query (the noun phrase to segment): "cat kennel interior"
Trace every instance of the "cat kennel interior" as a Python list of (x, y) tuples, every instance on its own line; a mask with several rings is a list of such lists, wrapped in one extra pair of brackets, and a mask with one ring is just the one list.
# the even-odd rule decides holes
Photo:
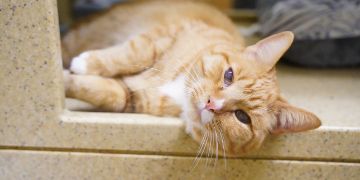
[[(279, 81), (283, 94), (292, 103), (310, 110), (321, 118), (322, 126), (316, 130), (300, 133), (268, 138), (261, 149), (238, 158), (220, 157), (216, 160), (215, 155), (208, 158), (201, 158), (199, 164), (194, 168), (194, 162), (199, 146), (186, 134), (181, 119), (169, 118), (138, 114), (124, 114), (74, 111), (69, 109), (79, 107), (73, 102), (69, 102), (64, 96), (57, 4), (56, 0), (30, 0), (25, 2), (20, 0), (5, 0), (0, 3), (0, 47), (0, 62), (2, 69), (0, 73), (1, 94), (0, 103), (0, 173), (3, 179), (138, 179), (146, 177), (150, 179), (197, 179), (201, 178), (218, 179), (280, 179), (293, 179), (297, 177), (313, 179), (358, 179), (360, 175), (360, 126), (359, 122), (360, 114), (360, 72), (358, 68), (348, 69), (309, 69), (281, 64), (278, 68)], [(233, 14), (241, 14), (245, 11), (232, 11)], [(58, 5), (67, 2), (59, 0)], [(250, 20), (255, 20), (250, 14)]]

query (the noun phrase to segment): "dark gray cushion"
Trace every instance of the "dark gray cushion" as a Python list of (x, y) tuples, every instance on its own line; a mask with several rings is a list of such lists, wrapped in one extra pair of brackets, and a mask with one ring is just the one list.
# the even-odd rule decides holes
[(343, 0), (339, 1), (333, 0), (259, 0), (257, 4), (257, 11), (259, 16), (260, 28), (260, 32), (264, 37), (282, 31), (289, 30), (295, 32), (295, 41), (293, 45), (285, 56), (285, 59), (289, 62), (302, 65), (321, 67), (333, 67), (354, 66), (360, 64), (360, 0)]

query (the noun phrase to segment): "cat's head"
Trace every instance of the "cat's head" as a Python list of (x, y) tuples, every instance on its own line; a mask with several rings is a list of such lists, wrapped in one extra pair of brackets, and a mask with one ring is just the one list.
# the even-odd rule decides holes
[(231, 154), (237, 154), (258, 148), (268, 134), (277, 134), (281, 133), (302, 131), (316, 128), (320, 126), (321, 122), (314, 114), (290, 105), (284, 100), (280, 96), (279, 88), (276, 79), (275, 64), (290, 46), (295, 36), (290, 32), (283, 32), (266, 38), (251, 46), (244, 48), (237, 49), (226, 45), (221, 45), (217, 46), (203, 54), (198, 64), (192, 68), (193, 75), (190, 79), (189, 88), (196, 113), (200, 122), (194, 122), (199, 126), (194, 126), (193, 131), (194, 137), (200, 141), (200, 137), (211, 136), (215, 136), (224, 140), (226, 150)]

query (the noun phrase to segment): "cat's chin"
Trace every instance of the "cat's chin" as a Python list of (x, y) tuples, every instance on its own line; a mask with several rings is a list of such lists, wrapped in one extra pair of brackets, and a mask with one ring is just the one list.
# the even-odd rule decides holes
[[(247, 143), (233, 147), (230, 146), (234, 146), (234, 144), (232, 145), (229, 144), (228, 140), (224, 139), (225, 144), (224, 149), (225, 147), (225, 156), (231, 158), (242, 157), (249, 153), (250, 153), (259, 149), (259, 146), (253, 146), (249, 147)], [(196, 127), (198, 126), (193, 126), (193, 127), (190, 134), (195, 141), (200, 144), (202, 143), (201, 141), (203, 140), (204, 128)], [(222, 145), (219, 145), (218, 153), (219, 152), (221, 151), (222, 152), (217, 155), (221, 156), (224, 156), (223, 152)], [(212, 149), (214, 153), (215, 151), (216, 153), (216, 149)]]
[[(222, 145), (220, 145), (222, 143), (220, 143), (218, 148), (219, 148), (218, 151), (219, 152), (218, 156), (223, 157), (225, 156), (226, 158), (230, 157), (231, 158), (242, 157), (250, 152), (257, 150), (256, 149), (248, 150), (244, 150), (243, 148), (235, 149), (237, 150), (232, 149), (226, 142), (224, 147), (225, 149), (225, 155), (224, 153)], [(201, 144), (203, 139), (203, 133), (200, 129), (196, 128), (194, 128), (191, 134), (192, 134), (192, 138), (199, 144)], [(216, 149), (212, 149), (213, 152), (216, 152)]]
[(201, 109), (203, 110), (200, 110), (199, 115), (200, 113), (201, 124), (205, 126), (207, 124), (211, 123), (214, 118), (214, 113), (205, 109)]

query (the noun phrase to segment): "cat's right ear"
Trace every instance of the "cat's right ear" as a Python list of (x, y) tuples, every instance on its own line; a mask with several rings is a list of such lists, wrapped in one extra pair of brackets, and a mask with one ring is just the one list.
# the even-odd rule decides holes
[(312, 113), (289, 104), (283, 100), (279, 100), (275, 102), (274, 103), (271, 109), (274, 114), (275, 120), (276, 121), (273, 126), (270, 132), (273, 134), (278, 134), (295, 132), (299, 132), (313, 129), (317, 128), (321, 125), (321, 121), (320, 120), (317, 116)]
[(262, 70), (266, 71), (270, 70), (274, 66), (284, 53), (288, 50), (292, 43), (294, 39), (294, 35), (293, 33), (289, 31), (285, 31), (268, 37), (256, 43), (255, 45), (249, 46), (245, 48), (244, 52), (248, 59), (256, 61), (256, 62), (260, 67)]

